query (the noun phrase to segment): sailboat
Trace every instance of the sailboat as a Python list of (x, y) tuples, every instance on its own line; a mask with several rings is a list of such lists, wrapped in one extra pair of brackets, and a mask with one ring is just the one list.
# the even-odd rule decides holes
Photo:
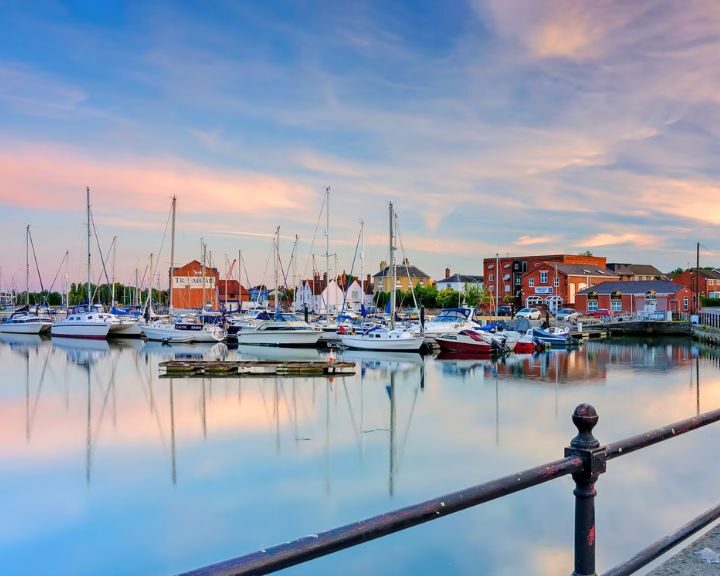
[(297, 346), (312, 346), (316, 345), (321, 335), (320, 331), (290, 313), (281, 313), (279, 305), (280, 299), (280, 293), (278, 282), (279, 236), (279, 226), (276, 230), (274, 242), (275, 270), (274, 274), (275, 282), (275, 312), (272, 318), (262, 322), (257, 326), (244, 328), (237, 333), (238, 345)]
[(31, 314), (29, 308), (29, 252), (30, 226), (28, 225), (26, 229), (26, 305), (18, 309), (0, 325), (0, 332), (4, 333), (23, 334), (39, 334), (49, 332), (52, 324), (49, 318), (42, 318), (36, 315)]
[(63, 337), (97, 339), (106, 339), (112, 326), (120, 323), (114, 315), (104, 312), (102, 306), (98, 305), (94, 306), (92, 302), (91, 281), (91, 227), (90, 194), (89, 186), (86, 190), (87, 196), (87, 232), (88, 236), (87, 247), (88, 251), (87, 258), (87, 304), (68, 308), (67, 318), (53, 323), (50, 334), (54, 337)]
[[(225, 331), (218, 325), (204, 324), (199, 318), (191, 316), (185, 316), (176, 321), (173, 316), (174, 309), (173, 302), (174, 268), (175, 223), (176, 209), (176, 198), (173, 196), (171, 207), (172, 226), (171, 231), (171, 257), (169, 281), (169, 319), (157, 320), (143, 325), (142, 330), (148, 340), (152, 340), (176, 343), (186, 343), (205, 342), (216, 343), (225, 339)], [(149, 310), (151, 291), (148, 292), (148, 308)]]
[(424, 343), (424, 335), (416, 336), (411, 331), (395, 326), (395, 321), (396, 272), (395, 253), (396, 247), (394, 227), (394, 214), (392, 201), (389, 205), (390, 237), (390, 268), (392, 284), (390, 302), (390, 327), (376, 326), (357, 334), (342, 336), (342, 344), (347, 347), (359, 349), (385, 351), (398, 351), (417, 352)]

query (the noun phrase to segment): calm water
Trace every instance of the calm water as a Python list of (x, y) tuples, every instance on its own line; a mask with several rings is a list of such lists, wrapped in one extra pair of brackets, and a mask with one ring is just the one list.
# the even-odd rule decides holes
[[(720, 406), (720, 369), (717, 358), (682, 341), (588, 343), (578, 351), (508, 359), (502, 363), (355, 352), (343, 356), (359, 363), (357, 375), (341, 378), (169, 379), (159, 376), (158, 362), (174, 357), (321, 358), (320, 352), (180, 345), (171, 347), (135, 342), (92, 344), (5, 336), (0, 341), (0, 558), (3, 574), (170, 574), (217, 561), (478, 483), (559, 457), (575, 431), (569, 417), (576, 403), (593, 402), (601, 417), (595, 433), (604, 443)], [(286, 574), (412, 575), (463, 574), (570, 574), (572, 570), (573, 483), (567, 478), (290, 570)], [(612, 462), (598, 484), (597, 506), (599, 569), (607, 569), (720, 500), (719, 426), (711, 427)]]

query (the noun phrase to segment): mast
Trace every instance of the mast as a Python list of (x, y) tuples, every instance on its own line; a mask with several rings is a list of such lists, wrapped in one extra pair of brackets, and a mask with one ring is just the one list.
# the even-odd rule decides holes
[(391, 287), (390, 324), (391, 328), (395, 328), (395, 313), (396, 305), (395, 301), (396, 289), (396, 278), (395, 255), (394, 220), (393, 204), (390, 201), (389, 206), (389, 235), (390, 261)]
[(275, 314), (277, 318), (279, 311), (278, 305), (279, 303), (279, 299), (278, 274), (278, 269), (279, 247), (279, 237), (280, 225), (276, 229), (276, 233), (274, 243), (275, 252), (274, 263), (274, 274), (275, 294), (274, 298), (275, 302)]
[(201, 238), (201, 261), (202, 259), (201, 268), (202, 290), (201, 315), (204, 311), (205, 303), (205, 267), (206, 249), (204, 239)]
[(29, 305), (29, 241), (30, 227), (31, 226), (27, 225), (26, 230), (26, 305), (30, 306)]
[(237, 273), (238, 281), (238, 306), (237, 311), (239, 314), (242, 310), (242, 297), (241, 276), (242, 254), (241, 249), (238, 252), (238, 269)]
[(361, 218), (360, 222), (361, 226), (361, 240), (360, 263), (360, 274), (361, 300), (360, 304), (361, 310), (364, 303), (365, 294), (364, 281), (364, 222)]
[(326, 191), (326, 264), (326, 314), (329, 320), (330, 309), (329, 296), (330, 296), (329, 285), (330, 276), (329, 275), (329, 230), (330, 216), (329, 212), (330, 190), (330, 186), (326, 186)]
[(499, 267), (499, 253), (496, 253), (496, 258), (495, 281), (495, 319), (498, 320), (499, 316), (498, 317), (499, 295), (499, 276), (500, 272)]
[(698, 314), (700, 309), (700, 244), (701, 243), (697, 242), (696, 251), (696, 266), (695, 299), (695, 314)]
[(169, 310), (168, 312), (171, 316), (173, 309), (173, 297), (174, 275), (174, 261), (175, 239), (175, 225), (176, 203), (176, 197), (173, 195), (171, 206), (171, 255), (169, 281)]
[(90, 194), (89, 187), (86, 187), (87, 211), (87, 303), (87, 311), (90, 312), (91, 300), (91, 237), (90, 204)]
[(111, 299), (111, 307), (115, 305), (115, 274), (116, 252), (116, 242), (117, 238), (115, 235), (113, 238), (113, 255), (112, 276)]
[(69, 269), (69, 251), (66, 250), (65, 257), (65, 275), (64, 290), (65, 302), (64, 302), (66, 311), (69, 306), (68, 290), (69, 286), (68, 279), (69, 281), (68, 267)]

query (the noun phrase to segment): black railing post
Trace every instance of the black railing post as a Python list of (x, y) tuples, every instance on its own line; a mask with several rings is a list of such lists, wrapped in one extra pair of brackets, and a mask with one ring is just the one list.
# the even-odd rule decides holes
[(595, 565), (595, 483), (601, 473), (606, 471), (606, 458), (605, 449), (600, 447), (599, 441), (593, 436), (592, 431), (598, 421), (598, 416), (594, 407), (589, 404), (581, 404), (576, 407), (572, 417), (573, 422), (578, 430), (578, 434), (572, 439), (570, 447), (565, 449), (565, 456), (578, 456), (583, 459), (584, 469), (572, 475), (576, 485), (574, 492), (575, 500), (574, 576), (596, 576)]

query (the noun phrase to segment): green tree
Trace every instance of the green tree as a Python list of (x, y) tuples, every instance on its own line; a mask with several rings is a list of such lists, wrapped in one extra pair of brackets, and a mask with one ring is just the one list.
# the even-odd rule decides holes
[(678, 276), (684, 272), (684, 269), (681, 267), (677, 267), (671, 271), (670, 274), (671, 277), (674, 278)]
[(589, 250), (586, 251), (578, 253), (579, 256), (583, 256), (592, 257), (593, 255), (593, 253)]
[(459, 293), (451, 288), (448, 288), (438, 292), (436, 299), (437, 301), (437, 305), (443, 308), (449, 308), (457, 306), (459, 298)]
[(415, 292), (418, 303), (419, 306), (423, 306), (426, 308), (437, 308), (437, 300), (438, 290), (433, 286), (423, 286), (419, 282), (415, 288)]

